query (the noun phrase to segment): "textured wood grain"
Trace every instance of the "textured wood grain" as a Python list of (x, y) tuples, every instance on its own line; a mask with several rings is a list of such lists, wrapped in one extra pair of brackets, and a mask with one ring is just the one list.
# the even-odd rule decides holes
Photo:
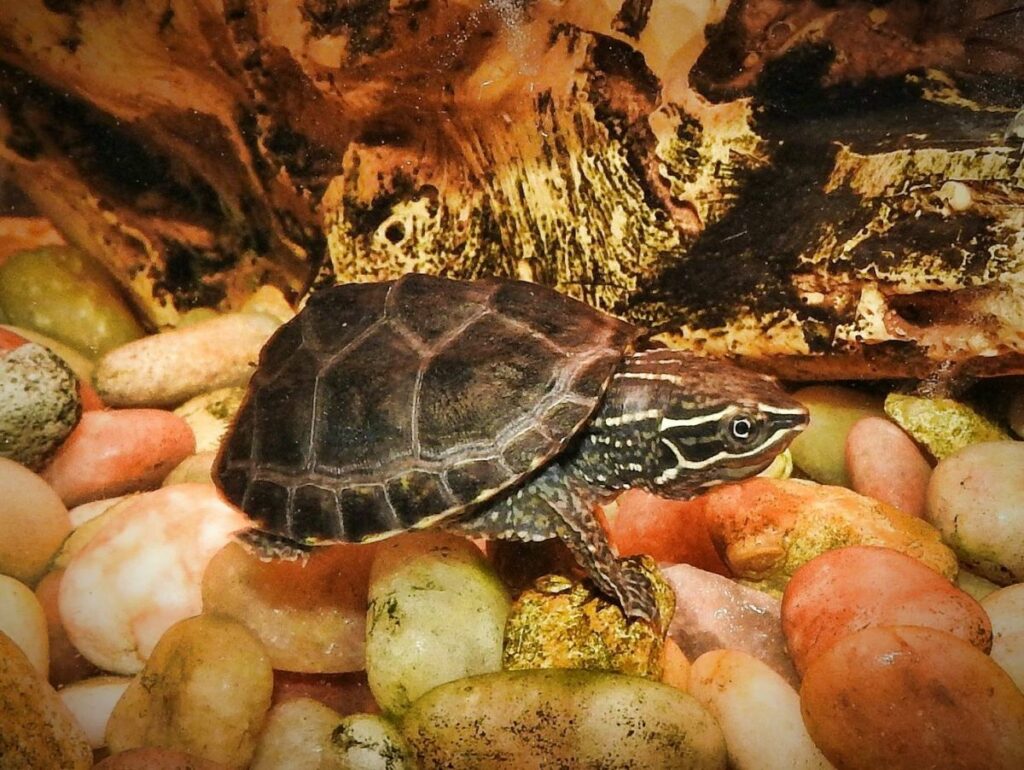
[(61, 3), (27, 0), (0, 8), (0, 162), (67, 239), (104, 258), (153, 325), (173, 324), (191, 306), (237, 307), (260, 283), (275, 283), (296, 299), (313, 284), (391, 278), (410, 269), (457, 276), (514, 275), (540, 281), (654, 329), (671, 345), (740, 357), (793, 378), (929, 376), (940, 370), (973, 375), (1024, 371), (1024, 170), (1024, 77), (1017, 52), (1024, 15), (1014, 2), (841, 2), (738, 0), (730, 5), (710, 3), (465, 0), (449, 3), (210, 0), (125, 6), (112, 0)]

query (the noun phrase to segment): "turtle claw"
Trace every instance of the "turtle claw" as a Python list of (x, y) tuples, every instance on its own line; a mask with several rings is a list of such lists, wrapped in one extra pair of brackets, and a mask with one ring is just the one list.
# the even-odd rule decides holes
[(288, 561), (305, 561), (309, 556), (311, 547), (285, 537), (257, 529), (248, 529), (235, 534), (236, 540), (244, 547), (263, 561), (283, 560)]
[(640, 565), (638, 560), (629, 557), (617, 560), (618, 574), (613, 582), (614, 593), (627, 618), (646, 621), (656, 628), (661, 628), (661, 617), (653, 586), (650, 579)]

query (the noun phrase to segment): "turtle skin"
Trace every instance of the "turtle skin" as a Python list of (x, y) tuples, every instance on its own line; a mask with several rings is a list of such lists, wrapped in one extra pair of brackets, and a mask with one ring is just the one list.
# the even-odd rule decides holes
[(489, 500), (516, 487), (558, 456), (591, 419), (618, 364), (640, 334), (639, 329), (538, 284), (500, 279), (461, 281), (411, 273), (393, 282), (337, 285), (314, 293), (297, 317), (282, 326), (265, 347), (242, 404), (214, 465), (214, 478), (227, 499), (242, 509), (259, 532), (303, 545), (367, 541), (485, 511)]

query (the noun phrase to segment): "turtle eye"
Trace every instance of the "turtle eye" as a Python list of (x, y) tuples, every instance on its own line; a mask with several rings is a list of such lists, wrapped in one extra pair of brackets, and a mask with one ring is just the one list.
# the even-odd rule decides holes
[(730, 433), (733, 438), (739, 441), (746, 441), (753, 435), (754, 429), (754, 424), (747, 416), (740, 416), (732, 419), (729, 424)]
[(724, 438), (727, 444), (738, 449), (747, 449), (758, 441), (761, 434), (761, 422), (756, 415), (752, 415), (748, 413), (738, 413), (728, 419), (723, 427), (725, 434)]

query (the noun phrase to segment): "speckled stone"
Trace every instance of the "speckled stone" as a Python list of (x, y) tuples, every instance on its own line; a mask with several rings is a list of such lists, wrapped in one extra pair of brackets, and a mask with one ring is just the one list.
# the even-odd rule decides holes
[(112, 350), (99, 360), (94, 377), (95, 386), (106, 404), (117, 407), (175, 407), (198, 395), (218, 388), (244, 385), (253, 371), (263, 345), (280, 324), (277, 318), (261, 313), (233, 313), (209, 319), (185, 327), (135, 340)]
[(1000, 427), (965, 403), (946, 398), (928, 398), (892, 393), (885, 399), (885, 410), (889, 417), (937, 459), (943, 459), (972, 444), (1012, 439)]
[(8, 636), (0, 632), (0, 768), (65, 768), (69, 770), (88, 770), (92, 765), (92, 753), (85, 735), (55, 691)]
[(503, 669), (567, 668), (605, 670), (658, 679), (662, 672), (662, 653), (666, 626), (673, 616), (675, 595), (650, 558), (643, 558), (639, 564), (652, 581), (663, 623), (661, 630), (647, 623), (628, 621), (620, 608), (595, 591), (591, 583), (556, 574), (541, 577), (531, 589), (524, 591), (513, 604), (506, 626), (503, 654)]
[(34, 470), (40, 469), (77, 423), (82, 411), (76, 376), (63, 360), (39, 344), (28, 343), (0, 354), (0, 455), (20, 463)]

